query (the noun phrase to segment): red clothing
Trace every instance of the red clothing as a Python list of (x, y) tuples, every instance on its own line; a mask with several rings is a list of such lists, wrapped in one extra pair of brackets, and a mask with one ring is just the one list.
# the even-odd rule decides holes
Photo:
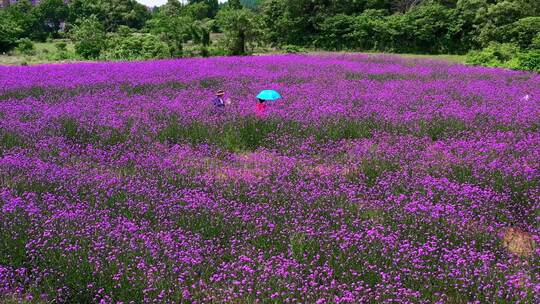
[(255, 112), (257, 117), (263, 117), (265, 114), (266, 105), (265, 103), (257, 102), (256, 105)]

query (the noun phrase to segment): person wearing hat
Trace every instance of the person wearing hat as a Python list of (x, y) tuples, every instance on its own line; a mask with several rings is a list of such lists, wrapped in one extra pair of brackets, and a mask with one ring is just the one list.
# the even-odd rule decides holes
[(231, 105), (232, 103), (231, 99), (229, 98), (228, 97), (225, 101), (223, 98), (224, 94), (224, 90), (220, 90), (216, 92), (216, 96), (213, 100), (214, 107), (217, 108), (223, 108), (227, 105)]
[(213, 100), (213, 103), (216, 108), (224, 108), (225, 106), (225, 101), (223, 100), (224, 92), (223, 90), (220, 90), (216, 92), (216, 96)]

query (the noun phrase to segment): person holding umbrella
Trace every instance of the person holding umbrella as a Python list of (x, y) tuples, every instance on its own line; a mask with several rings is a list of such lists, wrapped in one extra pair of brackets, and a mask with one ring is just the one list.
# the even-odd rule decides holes
[(258, 100), (256, 104), (255, 110), (256, 116), (260, 118), (264, 116), (266, 111), (266, 101), (273, 101), (281, 98), (281, 96), (277, 91), (273, 90), (262, 90), (256, 97)]

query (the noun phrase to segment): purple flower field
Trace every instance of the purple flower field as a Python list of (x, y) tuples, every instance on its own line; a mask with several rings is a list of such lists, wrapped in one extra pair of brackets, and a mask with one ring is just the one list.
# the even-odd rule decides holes
[[(123, 63), (88, 63), (23, 67), (0, 67), (0, 302), (54, 303), (540, 303), (540, 74), (466, 66), (433, 61), (383, 56), (337, 54), (215, 58)], [(254, 116), (255, 94), (269, 88), (279, 91), (284, 98), (268, 104), (265, 118)], [(222, 88), (234, 103), (221, 111), (212, 107), (213, 92)]]

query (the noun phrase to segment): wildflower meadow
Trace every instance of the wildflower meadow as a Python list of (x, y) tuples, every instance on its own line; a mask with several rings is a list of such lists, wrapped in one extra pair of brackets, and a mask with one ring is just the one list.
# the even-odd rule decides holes
[[(364, 54), (321, 54), (204, 58), (135, 62), (57, 64), (26, 67), (0, 67), (0, 303), (514, 303), (540, 303), (540, 75), (536, 73), (467, 66), (436, 61)], [(268, 103), (264, 117), (254, 115), (257, 92), (266, 89), (276, 89), (283, 98)], [(217, 110), (211, 101), (218, 89), (233, 103)]]

